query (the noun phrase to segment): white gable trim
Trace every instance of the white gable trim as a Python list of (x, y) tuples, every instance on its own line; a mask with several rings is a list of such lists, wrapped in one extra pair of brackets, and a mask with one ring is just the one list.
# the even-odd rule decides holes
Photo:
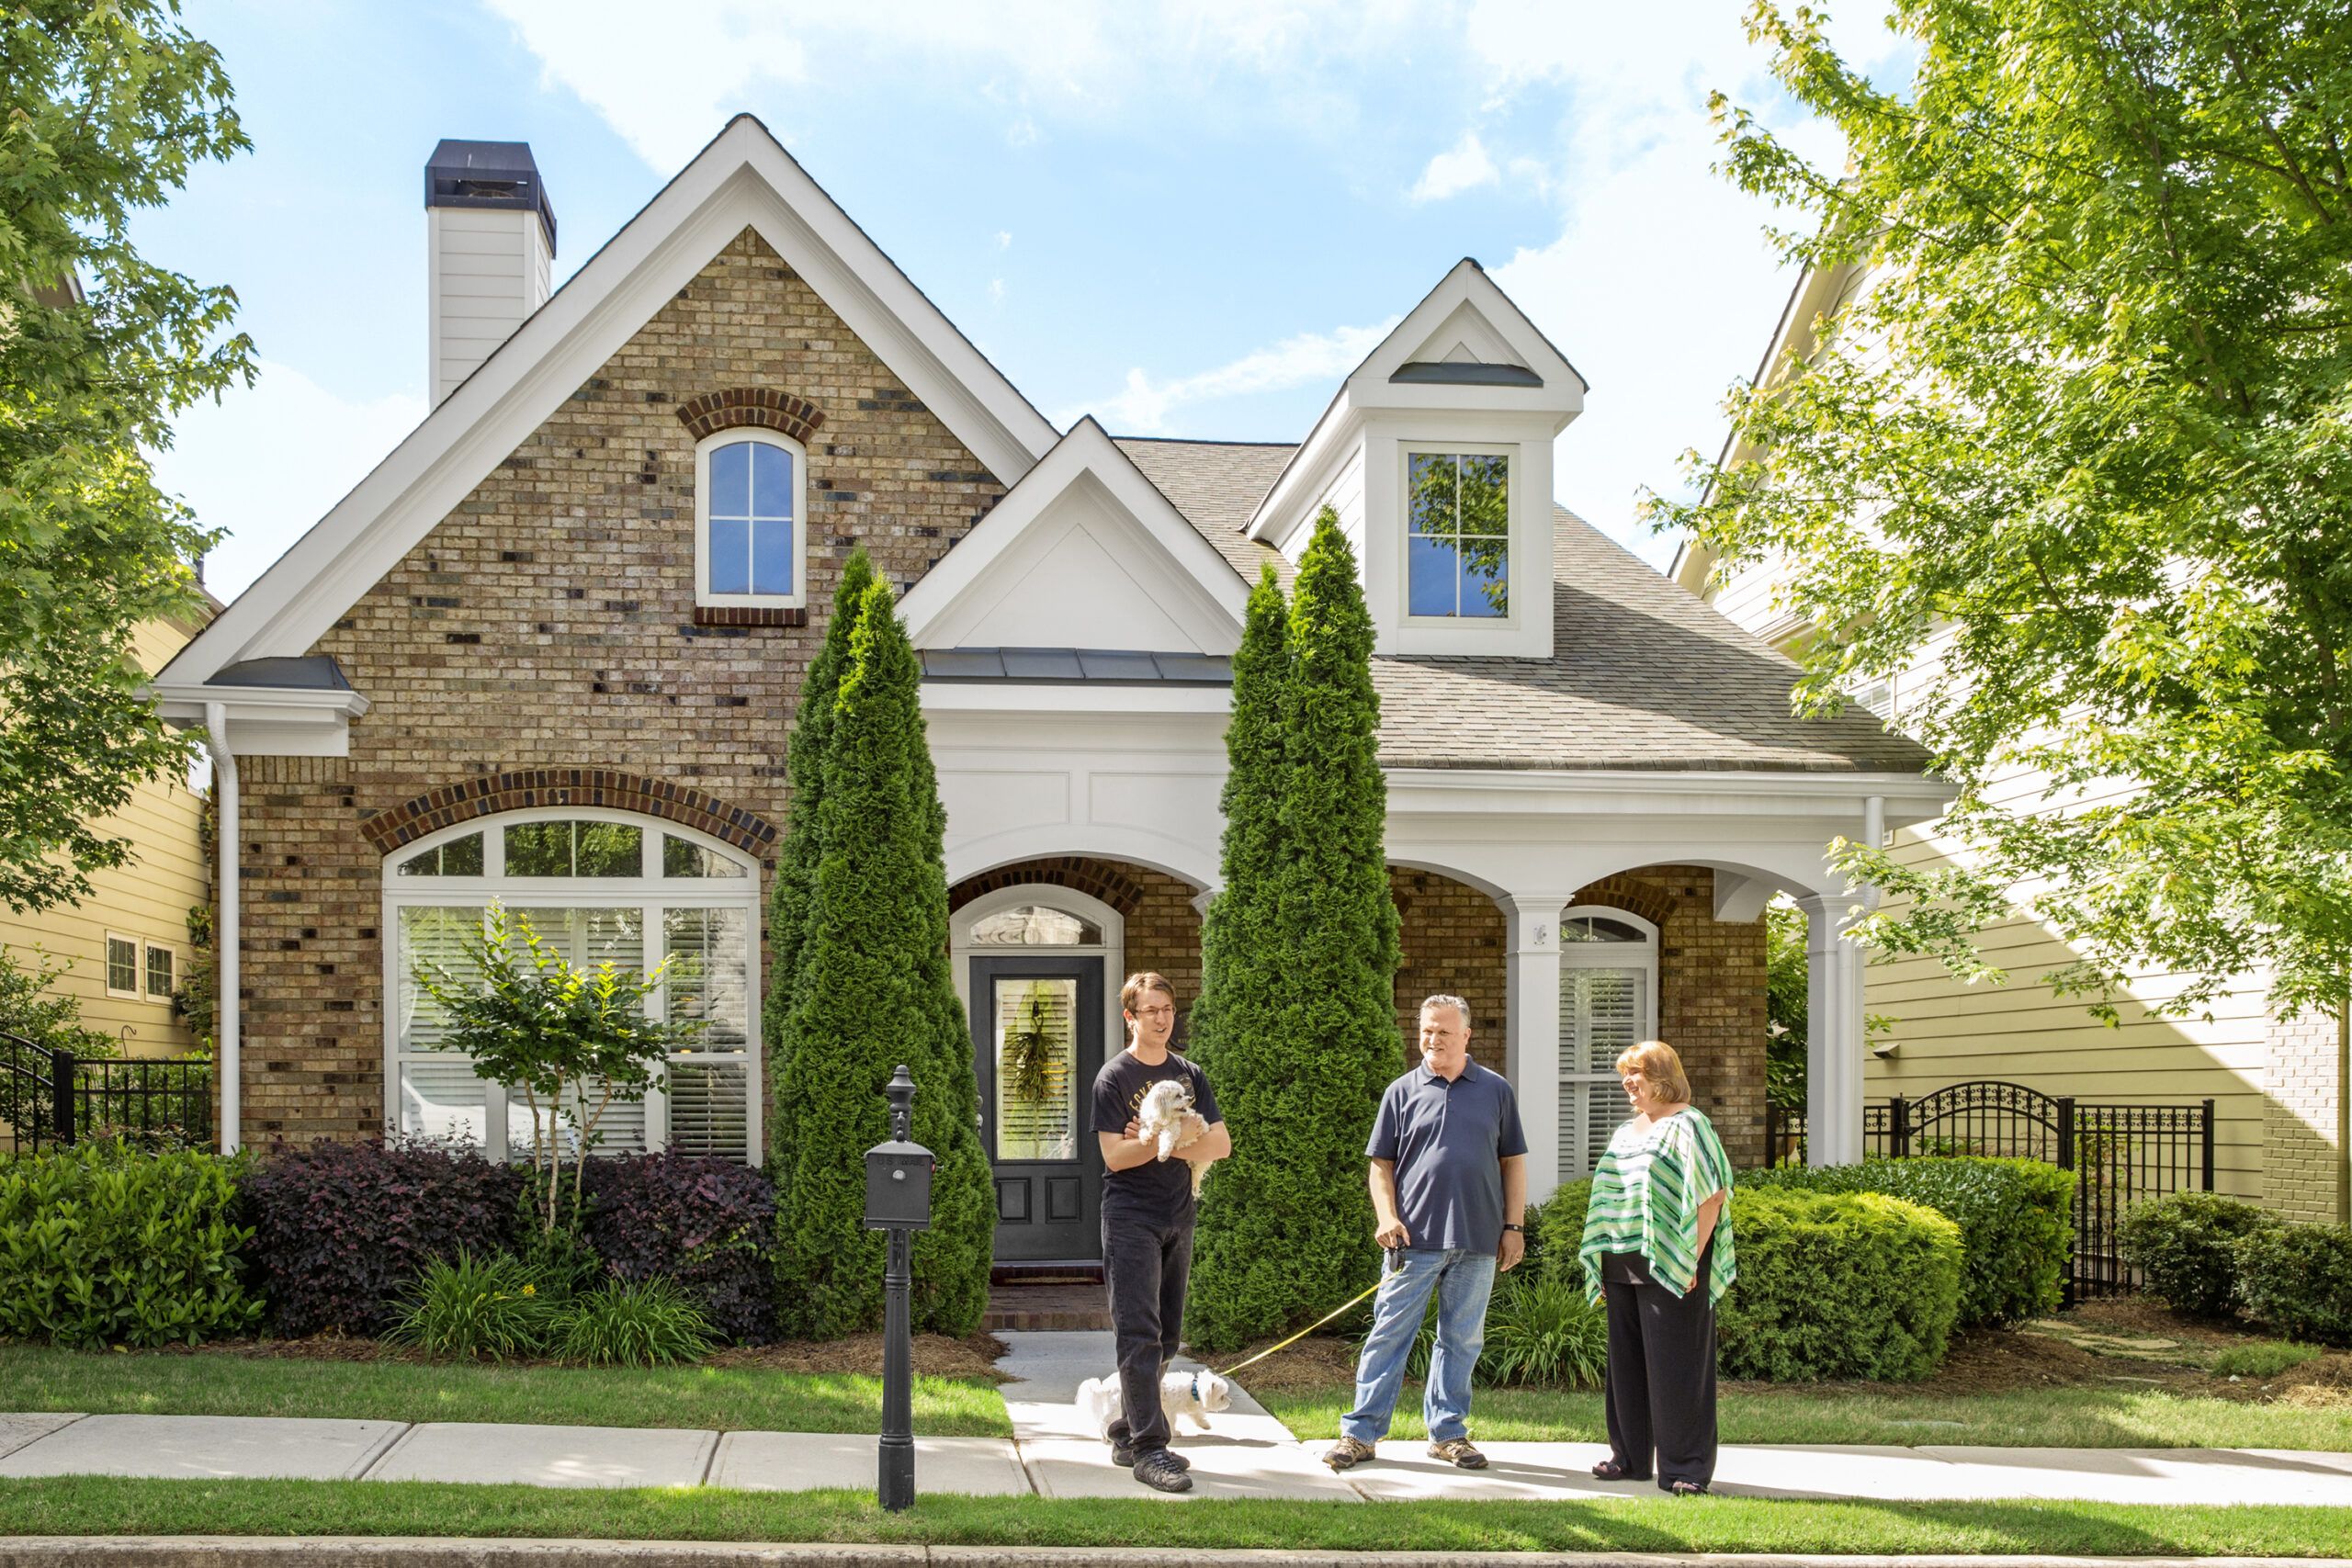
[(740, 116), (340, 502), (176, 657), (164, 673), (175, 684), (198, 684), (227, 665), (253, 658), (301, 655), (743, 229), (753, 228), (999, 479), (1014, 485), (1056, 442), (1057, 434), (751, 116)]
[[(1227, 649), (1238, 642), (1250, 587), (1089, 415), (1079, 423), (953, 549), (910, 589), (901, 603), (901, 614), (917, 648), (951, 647), (956, 631), (1010, 592), (1014, 566), (1043, 542), (1029, 537), (1056, 500), (1079, 485), (1091, 485), (1116, 513), (1132, 522), (1152, 557), (1148, 569), (1163, 575), (1160, 607), (1201, 641)], [(1032, 645), (1059, 646), (1043, 630)]]
[[(1457, 264), (1353, 371), (1263, 499), (1246, 530), (1249, 537), (1277, 546), (1297, 529), (1351, 446), (1368, 411), (1464, 411), (1483, 413), (1549, 415), (1555, 432), (1581, 412), (1588, 385), (1579, 373), (1475, 261), (1466, 258)], [(1466, 336), (1509, 350), (1507, 361), (1534, 373), (1544, 383), (1540, 388), (1392, 382), (1389, 378), (1427, 346), (1441, 354), (1453, 341)], [(1431, 343), (1443, 329), (1448, 333), (1446, 344)]]

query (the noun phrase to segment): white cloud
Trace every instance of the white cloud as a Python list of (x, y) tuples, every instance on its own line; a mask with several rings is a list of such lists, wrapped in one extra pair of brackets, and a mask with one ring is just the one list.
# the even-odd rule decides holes
[(1006, 130), (1005, 138), (1008, 145), (1014, 148), (1024, 148), (1037, 143), (1042, 138), (1042, 133), (1033, 118), (1024, 114), (1012, 122)]
[(1416, 203), (1445, 199), (1472, 187), (1498, 183), (1500, 174), (1475, 131), (1465, 132), (1454, 148), (1433, 156), (1409, 196)]
[(995, 237), (998, 248), (1001, 250), (1010, 248), (1012, 243), (1012, 235), (1010, 231), (999, 231)]
[(1155, 382), (1140, 368), (1130, 369), (1124, 389), (1092, 407), (1069, 411), (1057, 417), (1065, 427), (1088, 412), (1093, 412), (1114, 433), (1150, 434), (1162, 431), (1170, 412), (1183, 405), (1291, 388), (1315, 381), (1335, 381), (1351, 372), (1401, 319), (1393, 317), (1371, 326), (1341, 328), (1329, 334), (1304, 333), (1251, 353), (1221, 367), (1165, 381)]
[(220, 599), (232, 600), (336, 503), (421, 421), (427, 411), (422, 396), (399, 392), (368, 401), (345, 401), (289, 366), (264, 361), (254, 388), (230, 393), (220, 404), (199, 403), (178, 420), (174, 446), (153, 460), (159, 486), (191, 505), (202, 524), (231, 531), (206, 561), (207, 586)]

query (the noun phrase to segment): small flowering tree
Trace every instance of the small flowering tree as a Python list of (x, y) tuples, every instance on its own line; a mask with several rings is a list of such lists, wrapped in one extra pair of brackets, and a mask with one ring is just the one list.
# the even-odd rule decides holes
[[(573, 1125), (582, 1159), (598, 1142), (600, 1123), (613, 1104), (640, 1102), (670, 1052), (699, 1027), (699, 1022), (658, 1022), (648, 1017), (645, 999), (663, 983), (669, 960), (642, 974), (605, 961), (588, 970), (577, 967), (535, 932), (528, 919), (492, 900), (480, 933), (465, 940), (461, 949), (468, 976), (430, 961), (416, 967), (416, 983), (447, 1014), (447, 1024), (435, 1047), (471, 1056), (476, 1074), (522, 1094), (533, 1120), (533, 1167), (544, 1201), (543, 1228), (551, 1236), (557, 1228), (562, 1170), (557, 1130), (560, 1117)], [(575, 1164), (574, 1200), (578, 1200), (580, 1177)]]

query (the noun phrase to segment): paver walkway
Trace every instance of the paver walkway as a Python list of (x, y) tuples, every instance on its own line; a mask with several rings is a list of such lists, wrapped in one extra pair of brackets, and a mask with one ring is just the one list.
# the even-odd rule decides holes
[[(276, 1478), (511, 1483), (558, 1487), (713, 1486), (750, 1490), (871, 1489), (876, 1448), (872, 1436), (352, 1420), (49, 1413), (0, 1415), (0, 1478), (90, 1473), (205, 1479)], [(1889, 1500), (2075, 1499), (2124, 1503), (2352, 1505), (2352, 1453), (2203, 1450), (2069, 1450), (1960, 1447), (1734, 1446), (1722, 1450), (1714, 1490), (1726, 1495)], [(1231, 1409), (1213, 1416), (1209, 1433), (1179, 1432), (1197, 1484), (1188, 1497), (1272, 1497), (1342, 1502), (1414, 1499), (1558, 1499), (1657, 1495), (1649, 1483), (1600, 1483), (1588, 1471), (1607, 1450), (1595, 1443), (1488, 1442), (1489, 1469), (1463, 1472), (1427, 1459), (1420, 1443), (1385, 1443), (1378, 1461), (1337, 1476), (1317, 1460), (1324, 1442), (1302, 1443), (1238, 1388)], [(1070, 1403), (1079, 1382), (1113, 1364), (1107, 1333), (1009, 1334), (1003, 1391), (1014, 1437), (918, 1438), (919, 1491), (1064, 1497), (1159, 1497), (1116, 1466)]]

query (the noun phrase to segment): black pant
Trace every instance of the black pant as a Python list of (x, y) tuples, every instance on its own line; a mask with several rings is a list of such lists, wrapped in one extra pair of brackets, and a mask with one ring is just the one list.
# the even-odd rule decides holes
[(1679, 1296), (1651, 1281), (1637, 1255), (1628, 1255), (1630, 1269), (1611, 1255), (1602, 1259), (1609, 1348), (1604, 1387), (1607, 1432), (1613, 1458), (1633, 1480), (1655, 1477), (1663, 1491), (1681, 1481), (1710, 1484), (1715, 1465), (1717, 1443), (1715, 1316), (1709, 1296), (1713, 1243), (1699, 1262), (1695, 1282), (1688, 1296)]
[(1179, 1224), (1105, 1205), (1102, 1219), (1103, 1253), (1125, 1414), (1110, 1424), (1109, 1435), (1114, 1443), (1129, 1444), (1138, 1452), (1167, 1448), (1171, 1431), (1160, 1398), (1160, 1382), (1167, 1364), (1178, 1354), (1192, 1253), (1193, 1225), (1189, 1218)]

